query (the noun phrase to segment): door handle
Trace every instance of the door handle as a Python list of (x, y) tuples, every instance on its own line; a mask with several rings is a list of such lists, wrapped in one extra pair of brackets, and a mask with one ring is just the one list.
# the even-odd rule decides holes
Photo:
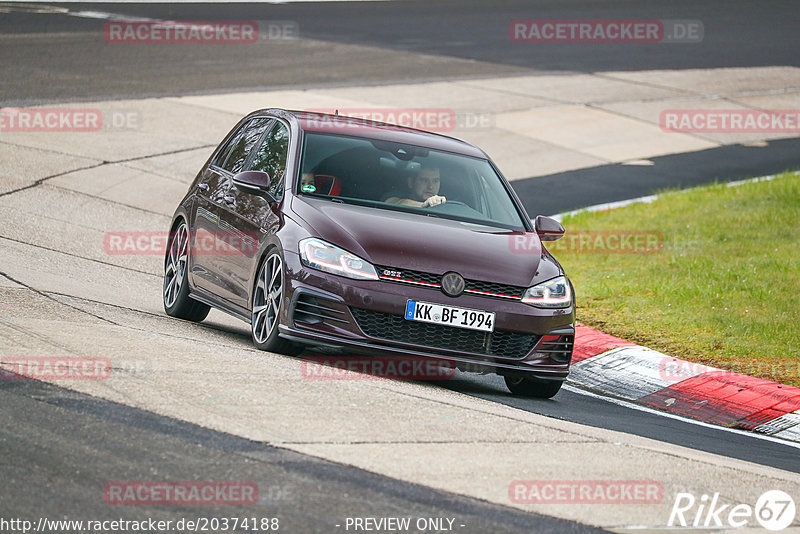
[(198, 186), (198, 188), (204, 191), (209, 191), (209, 185), (205, 183), (199, 183)]
[(228, 204), (234, 206), (236, 205), (235, 196), (233, 195), (225, 195), (224, 197), (224, 201)]

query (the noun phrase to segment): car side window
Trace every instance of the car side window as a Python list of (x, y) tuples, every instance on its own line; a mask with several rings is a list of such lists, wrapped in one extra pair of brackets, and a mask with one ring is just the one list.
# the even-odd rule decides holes
[(244, 132), (244, 128), (240, 128), (228, 141), (222, 149), (218, 153), (213, 160), (211, 164), (221, 168), (224, 164), (234, 146), (236, 146), (239, 139)]
[(248, 157), (254, 146), (265, 130), (271, 119), (265, 118), (256, 118), (245, 123), (220, 154), (215, 164), (234, 174), (238, 173), (243, 169)]
[(281, 186), (283, 183), (287, 162), (289, 141), (289, 132), (287, 127), (281, 122), (276, 122), (263, 141), (256, 154), (250, 169), (268, 173), (270, 177), (270, 190), (276, 197), (280, 197), (282, 192)]

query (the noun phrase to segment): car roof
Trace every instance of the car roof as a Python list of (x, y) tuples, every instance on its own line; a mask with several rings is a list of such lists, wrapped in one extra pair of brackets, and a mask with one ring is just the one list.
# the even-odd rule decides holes
[[(482, 150), (467, 142), (456, 138), (412, 128), (354, 117), (307, 111), (288, 110), (276, 108), (268, 108), (251, 113), (252, 116), (267, 114), (283, 118), (296, 123), (300, 129), (307, 132), (322, 133), (329, 133), (395, 142), (461, 154), (484, 159), (489, 158)], [(408, 110), (410, 112), (425, 110)], [(452, 120), (456, 119), (453, 113)], [(435, 112), (441, 110), (429, 110)]]

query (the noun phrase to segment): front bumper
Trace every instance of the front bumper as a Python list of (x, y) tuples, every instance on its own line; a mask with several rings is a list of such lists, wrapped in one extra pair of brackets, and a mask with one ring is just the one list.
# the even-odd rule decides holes
[[(461, 370), (505, 374), (520, 374), (553, 380), (563, 380), (568, 375), (574, 337), (574, 309), (544, 310), (518, 302), (465, 294), (454, 299), (433, 288), (411, 286), (389, 282), (352, 280), (308, 268), (301, 264), (298, 254), (285, 250), (286, 290), (279, 330), (282, 337), (307, 344), (348, 349), (354, 352), (372, 354), (392, 354), (432, 358), (454, 362)], [(404, 320), (405, 305), (409, 299), (495, 312), (495, 332), (487, 333), (446, 326)]]

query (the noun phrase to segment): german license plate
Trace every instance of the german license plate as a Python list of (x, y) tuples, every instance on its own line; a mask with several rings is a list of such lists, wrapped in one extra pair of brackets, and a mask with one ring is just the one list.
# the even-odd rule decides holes
[(416, 301), (408, 300), (404, 319), (410, 320), (482, 331), (487, 332), (492, 332), (494, 328), (495, 312), (490, 312)]

